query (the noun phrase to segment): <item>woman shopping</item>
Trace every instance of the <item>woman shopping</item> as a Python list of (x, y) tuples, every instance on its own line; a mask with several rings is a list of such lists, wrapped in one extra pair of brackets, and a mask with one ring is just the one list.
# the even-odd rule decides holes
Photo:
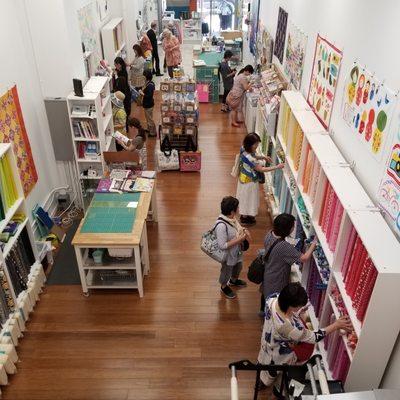
[(182, 59), (179, 40), (173, 35), (170, 30), (167, 29), (163, 31), (163, 38), (162, 45), (165, 52), (166, 62), (170, 78), (173, 78), (173, 69), (177, 67), (182, 63)]
[(304, 254), (296, 249), (293, 245), (286, 241), (286, 238), (293, 232), (295, 224), (295, 218), (290, 214), (283, 213), (274, 218), (272, 231), (267, 234), (264, 241), (265, 254), (269, 253), (268, 260), (266, 260), (263, 283), (261, 287), (262, 294), (260, 312), (263, 312), (265, 304), (265, 299), (274, 293), (279, 293), (290, 281), (291, 266), (295, 263), (304, 263), (311, 258), (317, 242), (313, 241)]
[(240, 70), (238, 74), (234, 79), (233, 86), (228, 95), (226, 99), (226, 104), (231, 108), (232, 112), (232, 126), (239, 127), (243, 120), (243, 102), (246, 91), (251, 90), (251, 85), (249, 82), (249, 78), (254, 72), (254, 68), (250, 65), (248, 65), (241, 70)]
[(145, 61), (145, 57), (142, 48), (138, 44), (134, 44), (133, 48), (135, 55), (134, 59), (130, 65), (130, 81), (132, 86), (137, 90), (141, 90), (145, 83), (145, 77), (143, 76)]
[(239, 224), (236, 218), (239, 202), (237, 199), (231, 196), (227, 196), (222, 199), (221, 206), (221, 213), (216, 222), (215, 229), (219, 248), (226, 251), (226, 260), (221, 264), (221, 268), (219, 280), (221, 293), (228, 299), (233, 299), (237, 296), (231, 287), (241, 288), (246, 286), (246, 282), (238, 278), (242, 268), (242, 252), (247, 249), (249, 245), (248, 240), (250, 240), (250, 233)]
[[(306, 328), (300, 316), (308, 302), (307, 293), (300, 283), (291, 283), (284, 287), (280, 293), (276, 293), (272, 295), (267, 299), (265, 307), (265, 318), (261, 340), (261, 346), (258, 357), (258, 362), (264, 365), (268, 365), (272, 363), (279, 365), (285, 364), (290, 365), (300, 364), (306, 360), (300, 360), (299, 343), (305, 343), (314, 344), (322, 340), (328, 335), (342, 329), (350, 332), (353, 328), (348, 317), (342, 317), (326, 327), (315, 331), (312, 331)], [(276, 377), (272, 376), (266, 371), (261, 371), (261, 379), (263, 384), (269, 386), (275, 381)]]
[(243, 224), (251, 225), (256, 223), (255, 217), (258, 213), (259, 203), (259, 185), (261, 174), (283, 168), (285, 164), (279, 164), (274, 166), (266, 167), (261, 165), (266, 161), (270, 161), (269, 157), (265, 157), (256, 155), (256, 151), (261, 139), (256, 133), (251, 133), (245, 136), (241, 150), (239, 166), (239, 173), (236, 196), (239, 201), (240, 222)]
[(222, 106), (221, 111), (226, 112), (230, 110), (226, 102), (227, 97), (234, 84), (234, 77), (236, 73), (236, 69), (231, 69), (228, 62), (232, 59), (233, 55), (232, 51), (228, 50), (224, 52), (224, 57), (220, 64), (219, 71), (222, 78), (223, 83), (224, 91), (222, 99)]
[(131, 111), (131, 92), (128, 79), (127, 67), (125, 61), (120, 57), (116, 57), (114, 63), (115, 71), (113, 75), (113, 91), (116, 92), (120, 91), (124, 94), (125, 98), (123, 102), (125, 111), (127, 116), (129, 116)]

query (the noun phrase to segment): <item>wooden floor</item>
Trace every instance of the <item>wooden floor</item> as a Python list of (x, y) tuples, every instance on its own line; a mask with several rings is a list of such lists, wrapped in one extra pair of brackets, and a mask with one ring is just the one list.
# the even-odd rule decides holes
[[(228, 300), (220, 296), (218, 281), (219, 266), (199, 251), (200, 235), (210, 227), (219, 213), (219, 206), (222, 196), (235, 194), (236, 182), (230, 175), (231, 167), (245, 132), (244, 128), (231, 128), (226, 115), (221, 113), (219, 105), (201, 105), (200, 132), (200, 147), (202, 151), (202, 173), (161, 172), (158, 176), (158, 195), (159, 223), (149, 225), (151, 273), (145, 280), (145, 296), (141, 300), (136, 291), (93, 291), (89, 298), (83, 297), (80, 286), (51, 286), (46, 288), (28, 324), (26, 332), (18, 348), (20, 359), (17, 374), (11, 378), (9, 386), (3, 389), (3, 399), (18, 400), (135, 400), (182, 399), (213, 400), (230, 399), (230, 372), (227, 367), (229, 362), (246, 358), (255, 360), (259, 349), (261, 326), (257, 313), (259, 305), (259, 296), (256, 285), (240, 290), (236, 300)], [(262, 238), (271, 224), (266, 212), (265, 202), (261, 200), (261, 207), (257, 225), (251, 229), (253, 241), (244, 263), (246, 267), (262, 244)], [(240, 399), (251, 399), (254, 376), (250, 373), (239, 373)], [(149, 154), (152, 159), (154, 139), (149, 139)]]

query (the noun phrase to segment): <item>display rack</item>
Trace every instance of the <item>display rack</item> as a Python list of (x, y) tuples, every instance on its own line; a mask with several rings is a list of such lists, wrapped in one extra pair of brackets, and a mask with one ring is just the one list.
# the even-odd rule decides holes
[(201, 19), (199, 18), (191, 18), (193, 19), (183, 20), (181, 21), (182, 27), (183, 43), (186, 44), (201, 44), (202, 40)]
[(400, 272), (398, 265), (399, 244), (383, 218), (360, 184), (341, 153), (300, 94), (285, 90), (282, 94), (277, 133), (266, 138), (264, 147), (259, 148), (266, 154), (270, 154), (275, 161), (286, 161), (285, 169), (272, 175), (267, 173), (268, 199), (272, 201), (271, 208), (274, 213), (290, 212), (296, 216), (297, 222), (295, 237), (302, 240), (316, 236), (319, 242), (319, 254), (323, 254), (323, 261), (316, 255), (300, 269), (294, 265), (293, 272), (307, 289), (311, 301), (310, 318), (314, 328), (324, 327), (340, 315), (349, 315), (354, 331), (349, 335), (333, 334), (317, 346), (334, 378), (343, 380), (347, 391), (362, 390), (379, 385), (400, 329), (400, 314), (387, 317), (388, 308), (397, 309), (400, 305), (400, 294), (397, 288), (400, 283)]
[[(0, 377), (0, 386), (8, 383), (7, 374), (12, 374), (16, 372), (15, 364), (18, 359), (15, 347), (26, 328), (25, 324), (37, 301), (45, 280), (45, 274), (39, 260), (31, 224), (28, 218), (29, 211), (25, 201), (24, 194), (19, 175), (16, 158), (12, 149), (12, 145), (0, 143), (1, 175), (1, 200), (4, 219), (0, 219), (0, 230), (3, 241), (0, 250), (0, 270), (1, 310), (0, 350), (1, 354)], [(8, 240), (3, 237), (6, 231), (9, 235)]]
[(116, 57), (121, 57), (125, 59), (127, 54), (127, 50), (124, 21), (123, 18), (115, 18), (106, 23), (101, 30), (101, 34), (103, 50), (103, 55), (105, 60), (107, 60), (110, 65), (112, 65)]
[(98, 184), (98, 180), (104, 175), (105, 165), (102, 153), (113, 149), (114, 143), (112, 136), (114, 127), (113, 126), (112, 109), (110, 87), (108, 77), (91, 77), (83, 89), (83, 97), (79, 97), (72, 93), (67, 97), (68, 109), (72, 139), (77, 170), (81, 186), (81, 191), (78, 197), (78, 201), (81, 206), (86, 209)]

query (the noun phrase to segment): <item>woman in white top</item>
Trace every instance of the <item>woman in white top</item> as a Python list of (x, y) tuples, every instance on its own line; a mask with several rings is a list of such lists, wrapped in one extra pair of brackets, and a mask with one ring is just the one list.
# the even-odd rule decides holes
[[(330, 325), (325, 328), (312, 331), (306, 328), (300, 316), (305, 311), (308, 301), (308, 297), (306, 291), (300, 283), (290, 283), (282, 289), (280, 293), (273, 294), (266, 300), (265, 309), (265, 318), (261, 340), (261, 347), (258, 357), (258, 362), (264, 365), (268, 365), (272, 363), (279, 365), (286, 364), (293, 365), (298, 363), (296, 352), (296, 345), (300, 343), (307, 343), (314, 344), (322, 340), (328, 335), (338, 330), (343, 329), (350, 332), (353, 328), (351, 323), (348, 317), (341, 317)], [(261, 379), (264, 385), (270, 385), (275, 381), (276, 377), (270, 375), (266, 370), (261, 373)]]
[(269, 157), (257, 156), (256, 151), (260, 141), (260, 137), (254, 133), (250, 133), (244, 138), (240, 156), (239, 173), (236, 196), (239, 202), (240, 223), (250, 225), (255, 223), (255, 217), (258, 213), (259, 203), (259, 188), (260, 176), (261, 174), (283, 168), (285, 164), (279, 164), (274, 166), (268, 167), (263, 166), (264, 161), (270, 161)]
[(138, 44), (134, 44), (133, 48), (135, 55), (134, 59), (130, 65), (130, 81), (132, 86), (137, 90), (141, 90), (145, 83), (145, 77), (143, 76), (145, 61), (145, 57), (142, 48)]

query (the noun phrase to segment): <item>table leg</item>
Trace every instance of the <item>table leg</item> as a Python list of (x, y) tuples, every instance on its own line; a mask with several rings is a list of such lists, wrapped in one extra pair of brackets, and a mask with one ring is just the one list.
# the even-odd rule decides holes
[(86, 282), (86, 278), (85, 273), (83, 267), (83, 261), (82, 257), (81, 248), (77, 246), (74, 246), (78, 267), (78, 269), (81, 281), (82, 289), (85, 295), (89, 294), (88, 293), (88, 290)]
[(153, 223), (154, 222), (158, 222), (157, 202), (156, 189), (156, 188), (155, 186), (152, 194), (151, 203), (152, 218)]
[(143, 297), (143, 279), (141, 261), (140, 249), (140, 245), (136, 245), (138, 246), (134, 246), (134, 254), (136, 270), (136, 276), (139, 294), (140, 297)]
[(148, 244), (147, 227), (147, 223), (145, 223), (143, 229), (142, 237), (141, 239), (142, 253), (144, 261), (144, 275), (148, 275), (150, 268), (149, 255)]

